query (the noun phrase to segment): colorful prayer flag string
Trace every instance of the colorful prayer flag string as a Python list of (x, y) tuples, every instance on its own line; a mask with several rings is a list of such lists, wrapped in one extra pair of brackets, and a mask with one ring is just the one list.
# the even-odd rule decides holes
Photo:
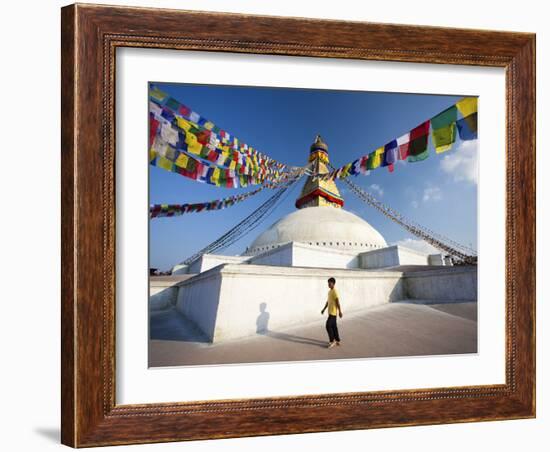
[[(207, 165), (235, 171), (238, 175), (253, 176), (260, 180), (252, 183), (258, 183), (267, 178), (276, 178), (282, 173), (291, 169), (285, 165), (261, 153), (247, 144), (240, 141), (208, 120), (152, 85), (150, 91), (150, 133), (151, 161), (158, 155), (158, 147), (167, 143), (178, 151), (193, 155), (197, 159), (203, 160)], [(154, 143), (160, 135), (162, 142)], [(165, 163), (164, 167), (171, 166)]]
[(278, 188), (291, 180), (295, 180), (302, 176), (305, 172), (307, 168), (301, 168), (298, 170), (288, 173), (277, 182), (267, 182), (252, 191), (238, 194), (224, 198), (206, 202), (179, 204), (153, 204), (150, 206), (149, 213), (150, 218), (170, 217), (182, 215), (188, 213), (196, 213), (205, 211), (220, 210), (243, 201), (267, 188), (272, 189)]
[[(424, 160), (429, 157), (428, 140), (431, 131), (432, 141), (437, 154), (448, 151), (455, 142), (457, 133), (461, 140), (470, 140), (477, 139), (477, 97), (468, 97), (461, 100), (432, 118), (422, 123), (405, 134), (397, 138), (352, 162), (347, 164), (328, 173), (315, 175), (323, 179), (344, 179), (350, 175), (365, 174), (380, 167), (387, 167), (390, 172), (394, 172), (394, 165), (398, 160), (410, 162), (416, 162)], [(458, 112), (463, 116), (458, 120)]]

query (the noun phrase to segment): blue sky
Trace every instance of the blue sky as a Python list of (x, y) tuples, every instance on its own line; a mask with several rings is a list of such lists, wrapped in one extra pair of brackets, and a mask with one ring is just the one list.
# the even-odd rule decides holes
[[(241, 140), (279, 161), (291, 165), (302, 166), (306, 164), (310, 146), (318, 133), (328, 145), (331, 164), (338, 167), (374, 150), (433, 116), (463, 97), (452, 96), (348, 91), (174, 84), (155, 83), (158, 87)], [(352, 180), (384, 202), (409, 218), (463, 244), (477, 248), (477, 140), (462, 143), (458, 137), (452, 149), (442, 154), (436, 154), (430, 141), (430, 157), (422, 162), (396, 164), (393, 174), (382, 167), (365, 175), (352, 176)], [(234, 206), (220, 211), (187, 214), (179, 217), (154, 219), (150, 223), (150, 266), (164, 270), (185, 259), (217, 238), (262, 204), (274, 191), (266, 190)], [(254, 189), (254, 187), (230, 189), (203, 184), (149, 165), (149, 203), (181, 203), (207, 201)], [(345, 201), (344, 208), (360, 216), (382, 233), (388, 243), (397, 243), (423, 250), (426, 245), (361, 201), (341, 183), (336, 181)], [(278, 219), (295, 210), (294, 202), (303, 184), (300, 180), (292, 191), (253, 232), (220, 253), (227, 254), (240, 254), (253, 239)]]

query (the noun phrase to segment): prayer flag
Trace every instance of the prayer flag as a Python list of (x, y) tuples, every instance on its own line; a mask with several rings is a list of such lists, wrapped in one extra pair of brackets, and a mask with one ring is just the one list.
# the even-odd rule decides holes
[(189, 108), (182, 104), (180, 104), (178, 111), (179, 114), (185, 117), (188, 117), (191, 112), (191, 111)]
[(158, 155), (156, 159), (156, 166), (169, 171), (173, 171), (174, 166), (173, 162), (166, 158), (160, 155)]
[(182, 153), (180, 153), (175, 162), (176, 166), (178, 166), (182, 168), (187, 168), (189, 160), (189, 158), (186, 154)]
[(191, 111), (189, 116), (189, 120), (197, 124), (198, 124), (201, 118), (199, 114), (193, 111)]
[(455, 125), (457, 118), (457, 107), (454, 105), (437, 115), (431, 119), (432, 133), (432, 138), (436, 152), (441, 153), (450, 149), (456, 138), (456, 129)]
[(474, 113), (461, 119), (457, 121), (457, 126), (459, 135), (462, 140), (470, 140), (477, 139), (477, 113)]
[(171, 97), (167, 99), (164, 105), (174, 111), (177, 111), (179, 107), (179, 102), (175, 99)]
[(164, 100), (167, 96), (168, 95), (155, 87), (153, 87), (150, 91), (150, 96), (154, 99), (159, 102), (163, 102)]
[(398, 147), (397, 140), (392, 140), (391, 142), (385, 145), (384, 149), (383, 160), (381, 166), (389, 166), (396, 162), (398, 158), (398, 152), (399, 148)]
[(407, 133), (396, 139), (399, 149), (399, 160), (406, 160), (409, 155), (410, 147), (410, 135), (411, 134)]
[(413, 162), (423, 160), (428, 157), (427, 153), (428, 137), (430, 121), (428, 120), (423, 123), (410, 131), (410, 140), (408, 161)]
[(456, 103), (456, 106), (462, 115), (465, 117), (477, 112), (478, 98), (476, 97), (467, 97)]
[(448, 126), (457, 120), (457, 109), (455, 105), (454, 105), (435, 116), (430, 120), (432, 129), (437, 129)]
[(178, 137), (178, 132), (168, 123), (163, 123), (160, 130), (160, 134), (163, 140), (170, 144), (174, 146), (177, 144), (179, 136)]
[(159, 125), (159, 121), (156, 120), (152, 114), (150, 117), (149, 138), (149, 144), (150, 148), (153, 143), (156, 136)]
[(450, 149), (455, 141), (456, 137), (456, 127), (454, 122), (448, 126), (439, 128), (439, 129), (432, 130), (432, 138), (436, 152), (437, 153), (441, 153), (446, 151)]
[(369, 154), (368, 166), (366, 167), (370, 170), (378, 168), (381, 165), (382, 161), (382, 156), (384, 153), (384, 147), (380, 147), (374, 151)]

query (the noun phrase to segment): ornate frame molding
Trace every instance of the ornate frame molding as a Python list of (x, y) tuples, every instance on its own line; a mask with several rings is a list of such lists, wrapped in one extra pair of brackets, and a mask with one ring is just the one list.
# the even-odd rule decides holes
[[(531, 34), (259, 16), (75, 4), (62, 9), (62, 290), (62, 444), (77, 447), (338, 430), (535, 417), (535, 36)], [(507, 128), (506, 133), (506, 384), (497, 385), (253, 399), (135, 405), (115, 405), (115, 180), (115, 56), (117, 47), (136, 47), (284, 55), (504, 67), (506, 71)], [(300, 32), (310, 26), (323, 27), (327, 33), (311, 36)], [(232, 26), (212, 28), (220, 19)], [(325, 422), (329, 404), (333, 423)]]

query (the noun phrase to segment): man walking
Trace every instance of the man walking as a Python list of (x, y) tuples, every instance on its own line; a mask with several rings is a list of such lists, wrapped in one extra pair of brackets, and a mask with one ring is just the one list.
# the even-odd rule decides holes
[(335, 278), (332, 277), (328, 279), (328, 285), (329, 289), (326, 303), (320, 314), (323, 314), (328, 307), (328, 317), (326, 323), (326, 327), (329, 338), (328, 349), (336, 345), (340, 345), (340, 339), (337, 324), (337, 314), (341, 319), (343, 315), (341, 308), (338, 294), (335, 288)]

